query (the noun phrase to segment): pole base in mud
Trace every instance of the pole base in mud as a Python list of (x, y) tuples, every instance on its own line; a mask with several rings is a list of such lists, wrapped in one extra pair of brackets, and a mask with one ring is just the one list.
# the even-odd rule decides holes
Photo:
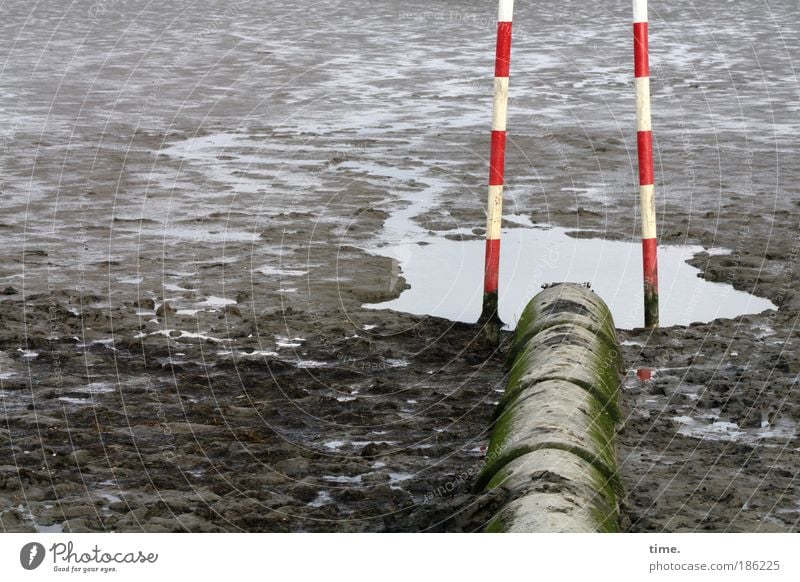
[(482, 327), (483, 336), (486, 342), (493, 345), (497, 345), (499, 341), (500, 330), (504, 325), (498, 314), (498, 297), (496, 292), (484, 294), (482, 312), (478, 322)]
[(650, 328), (657, 328), (659, 325), (659, 300), (658, 293), (652, 290), (645, 289), (644, 298), (644, 311), (645, 327)]

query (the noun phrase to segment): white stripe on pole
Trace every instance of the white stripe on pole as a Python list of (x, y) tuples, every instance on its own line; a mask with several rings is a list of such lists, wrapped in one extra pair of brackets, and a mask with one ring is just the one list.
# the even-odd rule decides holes
[(509, 83), (509, 77), (496, 77), (494, 80), (494, 98), (493, 109), (492, 130), (499, 131), (505, 131), (507, 123), (507, 110)]
[(635, 79), (636, 100), (637, 114), (637, 131), (651, 131), (652, 127), (651, 120), (650, 91), (650, 77), (640, 77)]
[(640, 185), (640, 200), (642, 216), (642, 239), (656, 238), (657, 234), (656, 229), (656, 214), (654, 190), (654, 185)]
[(648, 7), (647, 0), (633, 0), (633, 22), (648, 22)]
[(493, 207), (488, 214), (487, 221), (487, 239), (499, 239), (501, 234), (503, 185), (490, 185), (489, 190), (490, 199)]
[(508, 22), (512, 21), (513, 8), (514, 4), (514, 0), (500, 0), (498, 10), (498, 22)]

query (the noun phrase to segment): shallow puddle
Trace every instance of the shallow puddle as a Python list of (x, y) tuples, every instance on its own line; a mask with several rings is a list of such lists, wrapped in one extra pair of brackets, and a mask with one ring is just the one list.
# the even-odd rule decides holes
[[(589, 282), (592, 288), (610, 306), (617, 328), (630, 329), (643, 326), (642, 260), (640, 243), (570, 237), (565, 228), (505, 228), (501, 243), (499, 312), (508, 329), (513, 329), (525, 305), (541, 288), (542, 284), (554, 282)], [(378, 309), (389, 309), (421, 315), (432, 315), (462, 322), (476, 322), (480, 314), (482, 300), (484, 240), (457, 241), (429, 235), (381, 248), (379, 253), (397, 260), (410, 287), (395, 300), (366, 306)], [(728, 284), (709, 282), (698, 277), (699, 270), (684, 262), (705, 249), (698, 246), (659, 246), (660, 326), (682, 325), (761, 312), (775, 307), (770, 301), (735, 289)], [(520, 218), (506, 217), (514, 222)]]

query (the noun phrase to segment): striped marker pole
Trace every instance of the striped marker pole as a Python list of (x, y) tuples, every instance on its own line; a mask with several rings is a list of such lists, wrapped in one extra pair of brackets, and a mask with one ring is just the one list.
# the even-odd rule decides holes
[(633, 16), (634, 60), (637, 120), (637, 139), (641, 213), (642, 217), (643, 270), (644, 282), (644, 318), (646, 327), (657, 327), (659, 318), (657, 260), (656, 218), (652, 145), (648, 40), (648, 15), (647, 0), (633, 0)]
[(500, 238), (502, 214), (507, 111), (513, 4), (514, 0), (499, 0), (495, 69), (493, 110), (490, 155), (486, 239), (483, 306), (481, 320), (499, 323), (498, 306), (498, 293)]

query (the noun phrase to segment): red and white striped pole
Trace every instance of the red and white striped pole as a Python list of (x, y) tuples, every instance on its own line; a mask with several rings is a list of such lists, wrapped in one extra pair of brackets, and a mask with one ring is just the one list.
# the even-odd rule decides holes
[(499, 0), (495, 68), (493, 112), (491, 138), (487, 217), (483, 305), (481, 320), (499, 322), (498, 307), (498, 293), (500, 238), (502, 215), (507, 112), (512, 21), (514, 0)]
[(656, 208), (655, 203), (650, 94), (648, 31), (648, 13), (647, 0), (633, 0), (633, 19), (634, 59), (637, 119), (637, 140), (642, 228), (644, 292), (644, 318), (646, 327), (657, 327), (659, 318), (657, 258)]

